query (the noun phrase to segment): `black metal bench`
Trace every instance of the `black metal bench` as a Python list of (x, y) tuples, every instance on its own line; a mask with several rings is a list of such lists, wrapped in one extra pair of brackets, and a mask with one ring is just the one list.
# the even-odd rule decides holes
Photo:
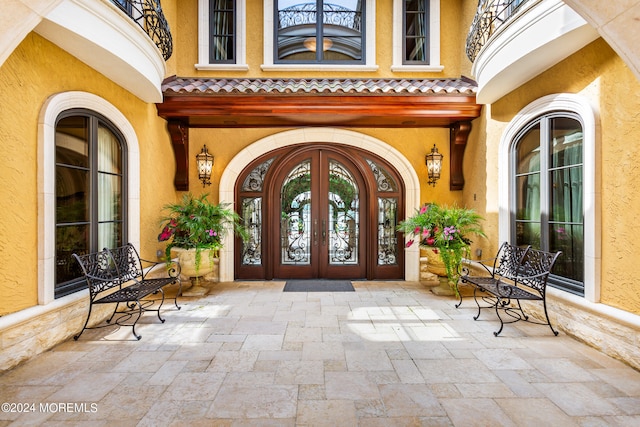
[[(561, 252), (549, 252), (533, 249), (529, 246), (521, 248), (505, 242), (501, 246), (497, 255), (493, 260), (493, 268), (489, 268), (485, 262), (480, 263), (489, 275), (471, 276), (467, 268), (461, 277), (462, 283), (469, 283), (474, 285), (474, 299), (479, 310), (474, 320), (479, 319), (482, 308), (490, 308), (494, 309), (501, 323), (499, 329), (493, 333), (496, 337), (500, 334), (505, 323), (511, 323), (521, 320), (549, 326), (555, 336), (559, 334), (552, 326), (548, 315), (546, 299), (546, 288), (549, 274)], [(525, 313), (520, 302), (521, 300), (532, 301), (541, 301), (546, 322), (534, 320)], [(511, 316), (511, 320), (505, 320), (500, 313)], [(482, 306), (480, 301), (490, 304)]]
[[(179, 309), (177, 298), (181, 293), (181, 285), (179, 276), (180, 268), (179, 264), (173, 262), (167, 269), (168, 277), (149, 277), (149, 273), (160, 263), (141, 259), (133, 245), (129, 244), (111, 250), (106, 248), (98, 252), (82, 255), (72, 254), (81, 266), (88, 285), (90, 298), (89, 309), (85, 323), (81, 331), (73, 337), (76, 341), (85, 330), (113, 325), (131, 326), (133, 334), (138, 340), (142, 337), (136, 333), (135, 327), (144, 311), (155, 311), (161, 323), (165, 321), (160, 314), (160, 310), (164, 302), (165, 297), (163, 287), (168, 285), (177, 283), (180, 287), (174, 299), (175, 306)], [(116, 304), (113, 312), (106, 325), (88, 327), (93, 305), (98, 304), (112, 304)], [(159, 293), (161, 297), (142, 301), (147, 296)], [(126, 304), (126, 308), (123, 312), (118, 310), (120, 303)], [(143, 270), (143, 262), (150, 265), (147, 271)], [(132, 323), (127, 321), (134, 319)]]

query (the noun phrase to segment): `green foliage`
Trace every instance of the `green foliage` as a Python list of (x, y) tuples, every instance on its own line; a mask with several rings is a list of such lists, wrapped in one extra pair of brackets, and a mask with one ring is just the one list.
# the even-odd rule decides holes
[(162, 218), (163, 225), (162, 230), (158, 237), (158, 241), (169, 241), (166, 250), (167, 259), (170, 258), (171, 247), (178, 247), (188, 249), (196, 249), (196, 269), (198, 268), (200, 259), (200, 251), (204, 249), (213, 249), (215, 253), (222, 247), (222, 240), (228, 231), (232, 231), (244, 239), (248, 239), (248, 232), (242, 224), (240, 216), (230, 208), (228, 203), (212, 204), (207, 198), (207, 194), (196, 197), (189, 193), (184, 195), (180, 203), (168, 204), (163, 209), (169, 214)]
[(485, 237), (480, 223), (484, 218), (472, 209), (463, 208), (456, 206), (443, 206), (433, 203), (424, 205), (415, 215), (401, 222), (398, 226), (398, 230), (412, 237), (405, 246), (409, 247), (417, 241), (421, 247), (430, 247), (440, 254), (444, 263), (448, 278), (450, 283), (456, 283), (459, 277), (459, 267), (463, 258), (468, 256), (469, 247), (472, 242), (468, 236), (475, 235)]

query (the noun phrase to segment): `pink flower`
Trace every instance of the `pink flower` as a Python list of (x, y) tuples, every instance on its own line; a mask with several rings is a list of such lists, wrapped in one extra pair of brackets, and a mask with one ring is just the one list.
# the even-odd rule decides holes
[(413, 238), (412, 240), (410, 240), (406, 243), (406, 247), (410, 247), (414, 242)]
[(420, 234), (421, 230), (421, 227), (417, 226), (414, 230), (414, 234)]
[(423, 205), (425, 206), (422, 206), (419, 212), (420, 214), (424, 214), (428, 210), (428, 206), (427, 205)]
[(212, 236), (217, 236), (217, 232), (212, 229), (211, 229), (209, 230), (208, 231), (209, 235)]
[(431, 237), (430, 237), (426, 239), (426, 244), (429, 246), (433, 246), (435, 243), (435, 238)]

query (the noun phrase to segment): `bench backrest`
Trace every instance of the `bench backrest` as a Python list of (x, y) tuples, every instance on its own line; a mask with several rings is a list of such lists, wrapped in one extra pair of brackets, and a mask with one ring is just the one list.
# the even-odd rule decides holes
[(100, 293), (120, 285), (120, 281), (118, 275), (118, 271), (112, 256), (107, 249), (98, 252), (82, 255), (72, 254), (81, 267), (89, 288), (90, 296), (92, 300)]
[(142, 267), (139, 255), (137, 251), (131, 243), (112, 249), (107, 249), (113, 258), (117, 270), (122, 283), (125, 283), (131, 280), (142, 277), (143, 275)]
[(518, 282), (532, 288), (544, 295), (548, 278), (549, 275), (557, 259), (561, 255), (562, 251), (554, 252), (549, 252), (533, 249), (529, 249), (525, 255), (520, 268), (520, 275), (528, 277)]
[(522, 247), (516, 246), (506, 242), (504, 242), (499, 249), (497, 256), (494, 261), (494, 269), (493, 267), (494, 274), (509, 278), (516, 276), (524, 258), (530, 249), (530, 246)]

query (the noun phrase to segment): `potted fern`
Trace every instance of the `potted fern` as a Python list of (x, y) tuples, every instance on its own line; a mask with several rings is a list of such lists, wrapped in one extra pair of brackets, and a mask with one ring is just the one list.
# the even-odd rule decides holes
[(168, 242), (165, 253), (167, 259), (178, 258), (181, 266), (182, 274), (192, 278), (193, 287), (189, 290), (188, 295), (204, 295), (207, 291), (199, 285), (199, 279), (213, 271), (218, 258), (224, 236), (229, 232), (233, 232), (245, 239), (249, 235), (241, 223), (241, 219), (237, 213), (230, 208), (228, 203), (213, 204), (207, 198), (207, 193), (197, 197), (187, 192), (179, 203), (169, 204), (163, 208), (168, 213), (162, 220), (162, 230), (158, 237), (159, 242)]
[(412, 237), (405, 246), (409, 247), (416, 242), (427, 251), (427, 256), (433, 264), (435, 258), (440, 258), (443, 265), (443, 271), (433, 270), (437, 275), (446, 276), (451, 287), (457, 291), (456, 284), (460, 275), (460, 265), (463, 259), (468, 257), (471, 241), (470, 236), (486, 237), (479, 223), (484, 219), (472, 209), (455, 206), (443, 206), (433, 203), (428, 203), (423, 206), (412, 216), (399, 223), (398, 230)]

